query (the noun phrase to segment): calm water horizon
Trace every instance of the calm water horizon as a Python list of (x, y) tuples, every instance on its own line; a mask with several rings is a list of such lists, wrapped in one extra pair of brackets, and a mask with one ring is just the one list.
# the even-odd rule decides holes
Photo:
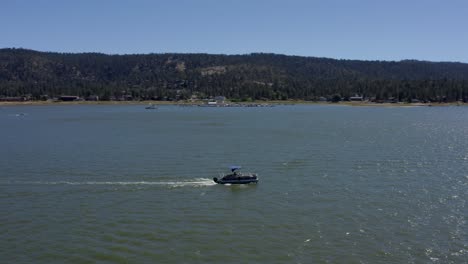
[[(146, 110), (142, 105), (68, 105), (64, 106), (0, 106), (0, 235), (0, 258), (2, 263), (340, 263), (468, 263), (467, 201), (468, 197), (468, 107), (358, 107), (323, 105), (297, 105), (268, 108), (213, 108), (162, 106), (155, 110)], [(215, 184), (211, 179), (227, 171), (230, 165), (241, 165), (243, 170), (258, 173), (260, 180), (258, 185), (228, 186)]]

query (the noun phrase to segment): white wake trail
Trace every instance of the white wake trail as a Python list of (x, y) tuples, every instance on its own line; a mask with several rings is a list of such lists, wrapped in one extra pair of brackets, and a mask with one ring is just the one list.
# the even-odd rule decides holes
[(154, 185), (174, 187), (195, 187), (212, 186), (217, 184), (213, 180), (206, 178), (197, 178), (193, 179), (173, 181), (85, 181), (81, 182), (75, 181), (35, 181), (15, 182), (11, 182), (11, 184), (41, 185), (111, 185), (130, 186), (134, 185), (135, 186)]

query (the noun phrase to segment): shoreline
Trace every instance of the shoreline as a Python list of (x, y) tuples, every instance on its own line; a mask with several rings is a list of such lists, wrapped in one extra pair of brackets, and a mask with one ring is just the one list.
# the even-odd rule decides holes
[[(355, 106), (362, 107), (360, 106), (375, 107), (419, 107), (423, 106), (428, 107), (433, 106), (437, 107), (444, 106), (468, 106), (468, 103), (457, 102), (443, 103), (385, 103), (363, 102), (340, 102), (336, 103), (312, 101), (292, 100), (285, 101), (263, 101), (241, 102), (226, 102), (226, 104), (234, 104), (242, 106), (246, 106), (254, 104), (263, 105), (324, 105), (347, 106)], [(203, 105), (205, 102), (197, 101), (192, 102), (188, 101), (111, 101), (58, 101), (60, 102), (52, 101), (23, 101), (21, 102), (0, 102), (0, 106), (35, 106), (68, 105), (146, 105), (150, 104), (159, 105), (169, 105), (192, 106)]]

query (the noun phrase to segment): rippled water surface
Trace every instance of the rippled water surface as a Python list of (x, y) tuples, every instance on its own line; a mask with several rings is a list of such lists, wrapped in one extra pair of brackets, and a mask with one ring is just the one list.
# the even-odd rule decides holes
[[(209, 108), (162, 106), (155, 111), (136, 105), (103, 106), (13, 106), (0, 108), (0, 256), (2, 263), (239, 263), (467, 263), (468, 256), (468, 107), (407, 107), (279, 106), (271, 108)], [(244, 170), (259, 173), (260, 181), (258, 185), (236, 186), (215, 185), (211, 180), (233, 164), (242, 165)]]

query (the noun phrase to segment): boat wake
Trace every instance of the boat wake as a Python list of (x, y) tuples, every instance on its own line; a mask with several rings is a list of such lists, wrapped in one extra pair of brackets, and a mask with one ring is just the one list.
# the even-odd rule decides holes
[(195, 178), (197, 179), (192, 179), (176, 181), (86, 181), (82, 182), (66, 181), (34, 181), (14, 182), (10, 182), (10, 184), (40, 185), (100, 185), (123, 186), (156, 186), (179, 187), (197, 187), (212, 186), (217, 184), (211, 179), (205, 178)]

